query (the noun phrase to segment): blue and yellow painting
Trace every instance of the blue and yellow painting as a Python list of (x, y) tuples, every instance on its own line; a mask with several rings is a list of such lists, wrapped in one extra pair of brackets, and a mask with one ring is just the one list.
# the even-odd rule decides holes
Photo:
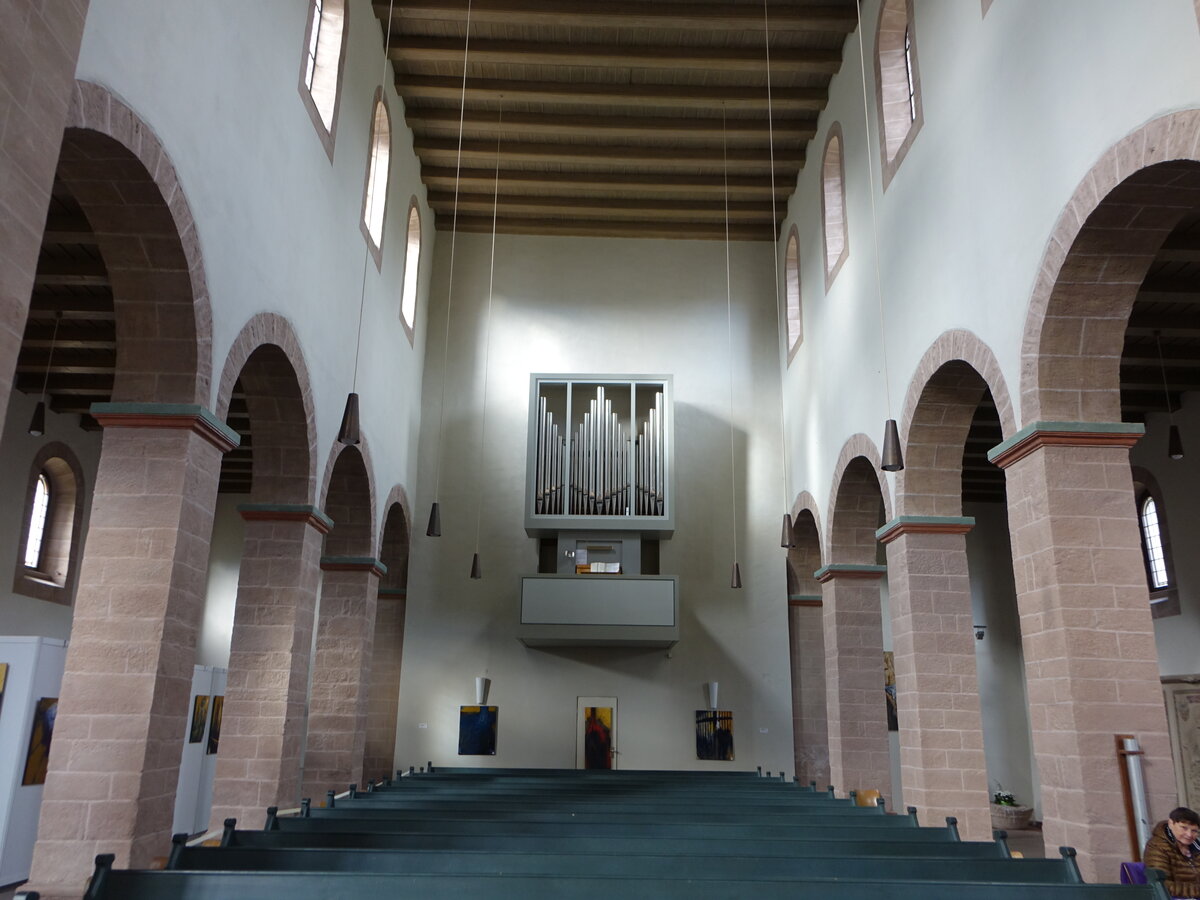
[(459, 755), (496, 755), (498, 707), (494, 706), (460, 706)]
[(721, 760), (730, 761), (734, 759), (732, 712), (727, 710), (696, 710), (696, 740), (697, 758), (704, 760)]

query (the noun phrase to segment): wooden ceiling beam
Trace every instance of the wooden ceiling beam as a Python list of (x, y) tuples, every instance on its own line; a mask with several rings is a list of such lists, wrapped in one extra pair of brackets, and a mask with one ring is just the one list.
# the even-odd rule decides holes
[[(600, 216), (608, 218), (643, 217), (657, 221), (700, 220), (723, 222), (727, 212), (725, 203), (721, 200), (703, 201), (673, 201), (606, 198), (533, 197), (507, 195), (499, 200), (499, 214), (506, 218), (536, 215)], [(728, 217), (734, 221), (758, 221), (767, 224), (771, 219), (772, 208), (769, 201), (731, 201), (728, 206)], [(481, 213), (491, 215), (493, 207), (493, 197), (489, 194), (460, 194), (458, 200), (459, 214)], [(440, 214), (451, 214), (455, 198), (451, 192), (437, 192), (429, 194), (429, 204)]]
[[(730, 140), (770, 140), (773, 130), (764, 117), (756, 119), (731, 119), (723, 123), (720, 117), (594, 116), (516, 113), (500, 116), (478, 111), (467, 112), (460, 120), (459, 110), (414, 108), (406, 111), (406, 119), (411, 129), (424, 135), (433, 132), (447, 133), (456, 138), (460, 125), (471, 138), (518, 135), (520, 139), (549, 136), (560, 138), (657, 139), (672, 141), (683, 139), (720, 140), (725, 133)], [(808, 141), (816, 135), (816, 118), (799, 120), (791, 119), (774, 122), (773, 131), (775, 141)]]
[[(511, 192), (518, 193), (538, 188), (571, 193), (577, 190), (595, 190), (611, 196), (624, 191), (640, 196), (659, 194), (700, 194), (723, 195), (725, 186), (719, 173), (711, 176), (669, 173), (637, 174), (595, 172), (543, 172), (528, 170), (502, 169), (499, 174), (501, 196)], [(730, 175), (729, 188), (744, 194), (770, 198), (772, 186), (769, 175)], [(496, 175), (494, 169), (462, 169), (458, 179), (459, 189), (490, 191), (495, 183)], [(437, 167), (425, 165), (422, 169), (422, 181), (432, 189), (455, 190), (456, 178), (454, 167)], [(775, 187), (777, 200), (785, 202), (795, 184), (795, 177), (777, 179)]]
[[(470, 16), (473, 22), (517, 26), (542, 26), (588, 28), (602, 27), (615, 28), (713, 30), (763, 30), (764, 7), (755, 5), (681, 3), (669, 5), (615, 0), (611, 2), (559, 0), (472, 0)], [(775, 3), (765, 10), (771, 33), (794, 31), (827, 31), (844, 35), (853, 31), (857, 24), (855, 8), (851, 5), (803, 6)], [(467, 0), (402, 0), (392, 5), (392, 19), (402, 27), (405, 21), (466, 21)], [(389, 6), (388, 0), (375, 0), (374, 9), (377, 18), (386, 22)]]
[(61, 311), (66, 319), (74, 315), (91, 319), (112, 318), (114, 314), (113, 298), (111, 290), (107, 285), (92, 287), (87, 293), (68, 290), (56, 290), (51, 285), (34, 290), (31, 296), (30, 313), (52, 313)]
[[(733, 47), (636, 46), (582, 43), (570, 45), (522, 41), (479, 39), (470, 42), (468, 57), (472, 64), (583, 67), (717, 71), (762, 73), (764, 69), (764, 52), (761, 46), (741, 48)], [(463, 40), (402, 36), (392, 40), (388, 54), (393, 61), (402, 65), (462, 64), (464, 45)], [(802, 73), (833, 76), (841, 66), (840, 50), (777, 48), (771, 52), (771, 68), (774, 73)]]
[[(501, 148), (501, 157), (508, 162), (560, 163), (605, 166), (637, 166), (672, 169), (694, 168), (697, 164), (721, 167), (726, 158), (731, 170), (739, 173), (769, 171), (770, 159), (763, 151), (731, 147), (724, 156), (721, 147), (669, 147), (589, 144), (529, 143), (523, 142)], [(459, 151), (458, 141), (419, 137), (413, 141), (414, 151), (426, 162), (442, 161), (446, 164), (454, 163)], [(495, 162), (496, 148), (493, 142), (463, 140), (461, 151), (463, 161), (486, 164)], [(804, 151), (785, 150), (774, 154), (778, 178), (786, 178), (804, 163)]]
[(34, 281), (35, 288), (49, 286), (107, 286), (110, 280), (102, 260), (55, 258), (44, 257), (39, 260)]
[[(47, 384), (48, 393), (80, 394), (111, 393), (114, 382), (114, 372), (110, 370), (104, 373), (83, 374), (73, 373), (62, 373), (52, 366)], [(17, 389), (27, 393), (41, 391), (45, 376), (45, 371), (40, 373), (32, 372), (18, 373), (15, 382)]]
[[(586, 236), (654, 238), (702, 240), (725, 240), (726, 233), (724, 223), (671, 223), (633, 220), (627, 221), (609, 221), (528, 217), (497, 219), (496, 228), (498, 233), (557, 236)], [(729, 239), (739, 241), (773, 241), (775, 231), (768, 222), (761, 225), (734, 224), (729, 227)], [(456, 230), (466, 233), (491, 233), (493, 223), (492, 216), (464, 216), (459, 214)], [(436, 227), (440, 230), (449, 232), (452, 224), (449, 216), (437, 216)]]
[(43, 245), (56, 244), (96, 245), (98, 241), (89, 221), (80, 213), (75, 215), (51, 213), (48, 217), (42, 240)]
[[(764, 86), (665, 85), (641, 83), (593, 83), (547, 82), (469, 78), (466, 87), (468, 104), (479, 102), (534, 103), (580, 107), (638, 104), (647, 109), (698, 109), (710, 111), (722, 103), (732, 104), (745, 111), (755, 110), (765, 114), (769, 104)], [(396, 90), (407, 102), (427, 100), (445, 101), (457, 108), (462, 103), (462, 78), (427, 75), (405, 75), (395, 79)], [(777, 114), (793, 114), (800, 111), (819, 112), (827, 105), (827, 92), (822, 89), (776, 86), (772, 88), (771, 106)]]

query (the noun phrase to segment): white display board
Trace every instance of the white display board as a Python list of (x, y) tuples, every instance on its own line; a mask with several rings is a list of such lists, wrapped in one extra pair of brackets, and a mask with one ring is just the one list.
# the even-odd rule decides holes
[[(40, 784), (22, 785), (39, 700), (58, 699), (66, 660), (66, 641), (40, 637), (0, 637), (0, 664), (7, 664), (0, 706), (0, 886), (27, 880), (30, 870), (44, 786)], [(38, 735), (45, 734), (46, 717), (43, 712), (43, 726)]]
[[(172, 829), (172, 833), (198, 834), (208, 830), (211, 811), (217, 754), (209, 752), (216, 706), (215, 698), (224, 696), (227, 673), (227, 669), (196, 665), (194, 671), (185, 725)], [(201, 710), (197, 710), (197, 697), (205, 698)]]

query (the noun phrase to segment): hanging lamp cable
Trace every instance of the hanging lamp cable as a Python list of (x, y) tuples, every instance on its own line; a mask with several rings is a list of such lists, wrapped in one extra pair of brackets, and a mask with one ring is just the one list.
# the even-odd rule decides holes
[(730, 243), (727, 147), (726, 122), (726, 108), (722, 104), (723, 177), (724, 195), (725, 241), (725, 266), (727, 302), (727, 354), (729, 381), (729, 412), (731, 513), (733, 560), (733, 569), (731, 583), (731, 588), (741, 588), (740, 568), (738, 560), (736, 470), (734, 411), (734, 379)]
[(427, 536), (440, 536), (440, 514), (438, 500), (440, 489), (441, 452), (444, 433), (444, 419), (448, 363), (449, 335), (453, 294), (453, 283), (456, 249), (457, 227), (466, 96), (472, 3), (468, 0), (466, 18), (460, 100), (460, 115), (457, 146), (450, 255), (448, 276), (444, 338), (443, 364), (437, 445), (435, 449), (435, 481), (434, 498), (426, 532)]
[[(498, 192), (503, 113), (501, 106), (498, 116), (492, 223), (488, 298), (485, 319), (485, 343), (483, 363), (483, 381), (478, 454), (476, 472), (483, 473), (483, 457), (486, 435), (486, 421), (490, 348), (490, 335), (494, 290), (494, 278), (498, 201)], [(470, 577), (477, 579), (482, 577), (479, 552), (481, 529), (483, 493), (481, 489), (477, 499), (477, 517), (474, 555)]]

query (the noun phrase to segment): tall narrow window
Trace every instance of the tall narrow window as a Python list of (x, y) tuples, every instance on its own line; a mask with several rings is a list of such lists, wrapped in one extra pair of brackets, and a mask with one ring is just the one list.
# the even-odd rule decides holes
[(363, 208), (363, 224), (378, 265), (380, 263), (390, 164), (390, 118), (380, 90), (377, 91), (372, 126), (367, 174)]
[(1140, 505), (1140, 527), (1149, 583), (1152, 590), (1161, 590), (1169, 587), (1169, 583), (1164, 546), (1160, 524), (1157, 504), (1152, 496), (1147, 495)]
[(300, 80), (300, 93), (331, 159), (333, 150), (333, 141), (338, 111), (347, 29), (345, 0), (311, 0), (305, 37)]
[(421, 240), (421, 222), (417, 203), (414, 197), (409, 209), (405, 265), (401, 301), (402, 322), (411, 342), (413, 337), (416, 307)]
[(829, 132), (823, 158), (822, 175), (822, 209), (825, 252), (826, 288), (830, 286), (848, 255), (848, 245), (845, 210), (845, 186), (842, 135), (840, 124), (834, 123)]
[(77, 459), (66, 445), (51, 441), (38, 453), (31, 465), (21, 527), (20, 543), (21, 551), (13, 578), (13, 593), (68, 605), (72, 602), (77, 573), (82, 530), (83, 494), (82, 474)]
[(785, 291), (788, 361), (790, 362), (801, 344), (803, 336), (803, 328), (800, 289), (798, 243), (797, 230), (793, 227), (787, 242), (785, 254)]
[(24, 565), (31, 569), (39, 569), (42, 558), (43, 545), (50, 498), (50, 484), (45, 472), (39, 474), (35, 483), (33, 500), (29, 515), (28, 535), (25, 546)]
[(875, 67), (877, 110), (879, 116), (883, 185), (886, 189), (923, 123), (914, 18), (912, 0), (885, 0), (881, 6), (876, 35)]

